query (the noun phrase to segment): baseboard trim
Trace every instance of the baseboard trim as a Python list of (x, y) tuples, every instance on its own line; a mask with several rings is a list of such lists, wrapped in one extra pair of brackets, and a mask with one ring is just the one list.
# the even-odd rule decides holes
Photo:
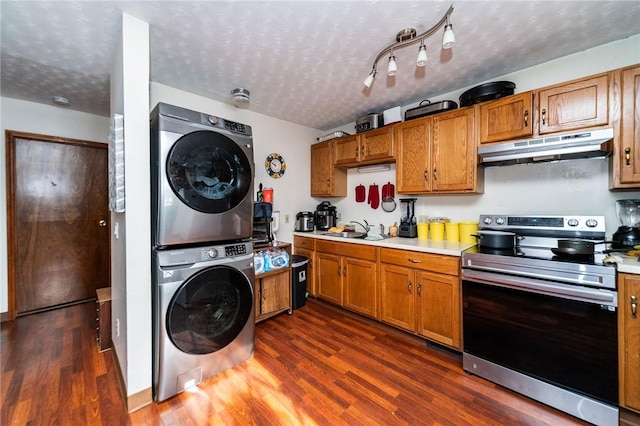
[(115, 369), (120, 392), (122, 400), (125, 406), (125, 410), (129, 413), (133, 412), (146, 406), (153, 402), (153, 394), (151, 386), (148, 388), (131, 395), (127, 395), (126, 388), (116, 350), (113, 345), (111, 352)]

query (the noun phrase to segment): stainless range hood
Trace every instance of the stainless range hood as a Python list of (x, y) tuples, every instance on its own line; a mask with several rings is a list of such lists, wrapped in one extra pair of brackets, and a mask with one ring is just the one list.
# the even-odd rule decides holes
[(613, 138), (613, 128), (607, 128), (576, 133), (526, 140), (521, 140), (495, 144), (480, 146), (478, 150), (479, 161), (481, 166), (486, 167), (505, 165), (522, 164), (588, 158), (604, 158), (609, 156), (612, 151), (611, 142)]

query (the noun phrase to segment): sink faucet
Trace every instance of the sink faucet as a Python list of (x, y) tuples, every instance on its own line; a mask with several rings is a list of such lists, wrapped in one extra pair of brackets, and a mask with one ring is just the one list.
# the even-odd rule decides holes
[(365, 232), (369, 232), (370, 228), (370, 227), (367, 221), (365, 220), (363, 220), (365, 225), (362, 224), (362, 223), (355, 221), (350, 221), (350, 223), (354, 223), (360, 225), (364, 230), (365, 228)]

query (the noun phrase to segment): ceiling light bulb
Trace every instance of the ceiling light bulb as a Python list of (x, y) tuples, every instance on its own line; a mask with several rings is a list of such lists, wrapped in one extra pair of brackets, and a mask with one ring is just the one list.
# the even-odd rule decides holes
[(363, 85), (368, 88), (371, 87), (372, 84), (376, 73), (375, 70), (372, 70), (370, 74), (367, 76), (363, 82)]
[(427, 53), (426, 48), (424, 44), (421, 44), (417, 58), (417, 62), (416, 63), (418, 67), (423, 67), (426, 65), (427, 61)]
[(387, 73), (389, 76), (393, 76), (396, 75), (397, 71), (397, 65), (395, 60), (395, 56), (390, 56), (388, 66)]
[(452, 24), (448, 23), (445, 27), (445, 31), (443, 37), (443, 41), (442, 45), (444, 49), (448, 49), (452, 48), (455, 44), (455, 36), (452, 28)]

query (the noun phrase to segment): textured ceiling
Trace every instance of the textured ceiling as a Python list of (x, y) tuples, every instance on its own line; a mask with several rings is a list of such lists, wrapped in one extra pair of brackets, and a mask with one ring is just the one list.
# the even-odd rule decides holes
[[(55, 94), (69, 98), (75, 110), (109, 116), (109, 72), (118, 41), (122, 11), (150, 23), (151, 81), (231, 104), (230, 90), (241, 86), (251, 91), (251, 110), (325, 131), (355, 121), (357, 117), (398, 105), (405, 105), (472, 85), (563, 56), (640, 33), (640, 1), (317, 1), (140, 1), (134, 2), (100, 1), (1, 1), (1, 96), (48, 104)], [(438, 21), (453, 2), (455, 9), (451, 18), (457, 42), (453, 50), (441, 50), (442, 30), (427, 39), (428, 63), (425, 68), (416, 68), (417, 44), (395, 51), (399, 72), (393, 79), (385, 76), (387, 58), (380, 60), (378, 76), (370, 90), (361, 85), (379, 51), (394, 41), (396, 32), (406, 27), (415, 27), (420, 34)]]

